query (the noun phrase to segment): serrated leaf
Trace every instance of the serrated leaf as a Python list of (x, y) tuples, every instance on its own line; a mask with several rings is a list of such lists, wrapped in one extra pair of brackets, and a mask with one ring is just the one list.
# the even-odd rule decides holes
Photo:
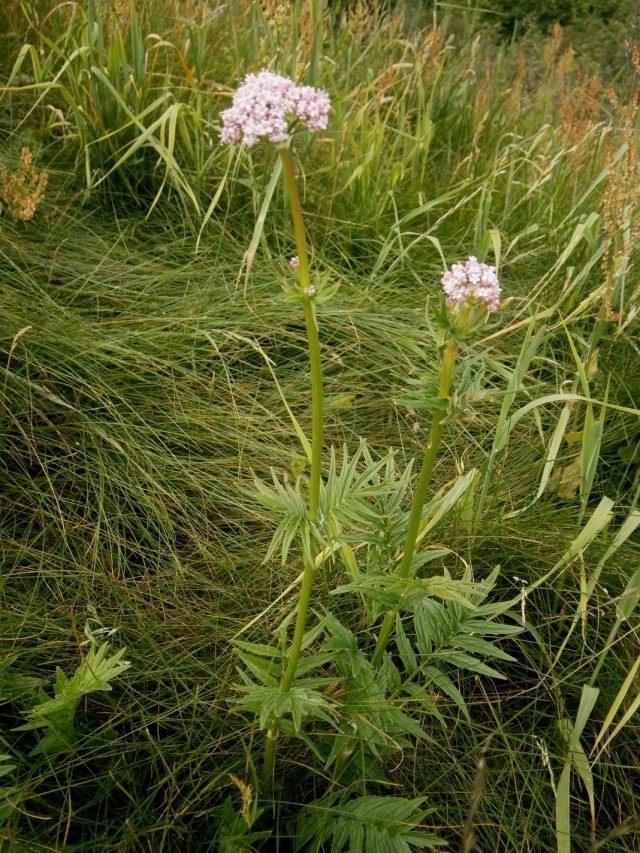
[(460, 626), (460, 630), (465, 633), (478, 634), (488, 636), (512, 636), (523, 632), (524, 628), (520, 625), (511, 625), (485, 620), (472, 618), (464, 621)]
[(350, 576), (353, 578), (357, 578), (360, 574), (360, 573), (354, 551), (348, 543), (343, 542), (340, 547), (342, 558)]
[(477, 469), (471, 469), (465, 474), (459, 477), (449, 489), (438, 494), (438, 496), (426, 506), (423, 518), (416, 542), (420, 543), (439, 523), (453, 508), (457, 506), (468, 490), (474, 487), (479, 473)]
[(397, 608), (412, 609), (424, 598), (434, 597), (449, 601), (455, 601), (470, 609), (475, 609), (470, 599), (478, 585), (460, 580), (436, 576), (424, 579), (377, 573), (369, 573), (361, 576), (350, 584), (339, 586), (331, 592), (335, 595), (354, 592), (366, 595), (376, 602), (382, 604), (389, 610)]
[(285, 691), (278, 687), (271, 687), (254, 684), (247, 684), (236, 688), (246, 693), (245, 696), (232, 700), (237, 707), (252, 711), (258, 717), (260, 728), (267, 729), (273, 719), (291, 716), (295, 730), (300, 730), (303, 720), (308, 717), (333, 723), (335, 715), (334, 704), (325, 693), (320, 692), (317, 688), (329, 686), (333, 680), (329, 678), (306, 679), (304, 684), (299, 684)]
[(377, 674), (377, 677), (381, 684), (382, 688), (384, 694), (396, 694), (401, 690), (402, 682), (402, 678), (398, 669), (393, 662), (390, 655), (385, 654)]
[[(428, 812), (421, 808), (425, 798), (410, 800), (398, 797), (363, 796), (340, 805), (324, 804), (321, 800), (306, 809), (305, 820), (313, 819), (316, 838), (323, 842), (331, 844), (331, 853), (341, 853), (346, 849), (351, 853), (409, 853), (413, 849), (426, 849), (439, 846), (445, 846), (446, 842), (434, 835), (420, 829), (420, 824)], [(308, 825), (301, 834), (308, 836), (303, 840), (310, 840)]]
[(280, 657), (281, 652), (278, 648), (268, 644), (257, 643), (241, 640), (235, 640), (233, 644), (237, 648), (250, 653), (253, 655), (273, 660)]
[(453, 645), (471, 653), (483, 655), (486, 657), (499, 659), (505, 661), (515, 661), (515, 658), (492, 643), (476, 636), (458, 634), (452, 641)]
[(396, 646), (407, 675), (411, 676), (418, 669), (418, 664), (416, 656), (404, 630), (401, 617), (398, 613), (396, 616)]
[(278, 480), (276, 473), (272, 471), (273, 486), (269, 486), (257, 478), (253, 478), (256, 496), (260, 503), (282, 518), (273, 534), (264, 562), (268, 562), (280, 549), (281, 561), (285, 563), (291, 546), (296, 535), (302, 526), (308, 522), (306, 501), (301, 492), (299, 478), (294, 485), (282, 483)]
[(457, 668), (466, 670), (490, 677), (501, 679), (505, 679), (504, 675), (498, 671), (472, 656), (463, 652), (449, 651), (447, 650), (434, 653), (434, 657), (448, 663)]
[(258, 657), (247, 652), (237, 650), (237, 654), (240, 659), (248, 671), (264, 685), (274, 687), (277, 685), (281, 669), (280, 664), (273, 661), (267, 661), (263, 658)]
[(447, 411), (449, 400), (438, 397), (438, 386), (432, 383), (427, 383), (413, 391), (409, 391), (397, 397), (394, 401), (396, 406), (401, 406), (422, 413), (432, 415), (437, 412)]
[(381, 474), (393, 468), (391, 452), (375, 462), (363, 440), (358, 449), (351, 458), (345, 445), (342, 450), (342, 459), (340, 464), (335, 449), (330, 452), (328, 472), (322, 488), (321, 497), (321, 511), (325, 525), (330, 535), (339, 535), (342, 524), (353, 523), (361, 527), (364, 522), (375, 527), (380, 524), (381, 516), (380, 509), (376, 505), (378, 501), (394, 491), (396, 487), (395, 478), (388, 482)]
[(307, 655), (300, 658), (298, 664), (296, 671), (299, 676), (305, 675), (319, 669), (324, 670), (331, 663), (334, 658), (333, 654), (324, 651), (313, 655)]
[(428, 666), (423, 669), (425, 680), (425, 684), (432, 684), (446, 695), (450, 697), (462, 712), (469, 723), (471, 720), (467, 704), (462, 695), (452, 680), (446, 673), (434, 666)]
[(110, 682), (127, 669), (131, 665), (122, 659), (125, 649), (107, 657), (109, 643), (104, 643), (98, 647), (92, 646), (70, 679), (58, 668), (56, 672), (55, 697), (50, 699), (43, 690), (40, 702), (27, 712), (27, 722), (15, 730), (33, 730), (42, 728), (46, 730), (44, 736), (31, 754), (55, 753), (69, 748), (75, 739), (74, 720), (76, 710), (82, 698), (93, 692), (108, 691), (112, 689)]

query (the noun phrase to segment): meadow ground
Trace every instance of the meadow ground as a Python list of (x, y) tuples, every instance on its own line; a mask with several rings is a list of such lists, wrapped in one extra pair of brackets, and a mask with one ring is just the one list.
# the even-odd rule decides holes
[[(632, 851), (640, 847), (638, 598), (640, 375), (636, 313), (640, 302), (635, 262), (640, 213), (640, 176), (636, 152), (640, 65), (630, 44), (623, 65), (608, 77), (581, 60), (559, 30), (506, 43), (472, 11), (399, 5), (391, 11), (297, 3), (4, 3), (0, 12), (1, 572), (0, 574), (0, 850), (18, 851), (418, 850), (439, 840), (452, 851)], [(364, 438), (373, 461), (394, 450), (386, 479), (400, 478), (410, 463), (419, 467), (438, 381), (438, 339), (433, 318), (444, 268), (473, 254), (497, 266), (505, 301), (487, 325), (460, 346), (454, 412), (446, 424), (431, 491), (438, 494), (417, 573), (428, 558), (460, 584), (499, 571), (479, 615), (492, 615), (491, 647), (456, 634), (462, 619), (454, 600), (427, 597), (439, 636), (408, 628), (388, 655), (384, 678), (424, 679), (425, 693), (388, 693), (410, 721), (403, 733), (387, 730), (376, 748), (375, 715), (360, 696), (353, 705), (363, 744), (357, 761), (333, 760), (330, 743), (344, 733), (323, 719), (309, 719), (297, 733), (283, 724), (277, 755), (275, 794), (260, 787), (264, 734), (251, 710), (239, 704), (238, 642), (285, 645), (282, 620), (292, 620), (302, 550), (264, 560), (276, 524), (253, 480), (299, 485), (305, 494), (305, 452), (291, 423), (311, 434), (308, 352), (301, 304), (290, 296), (296, 248), (276, 152), (266, 144), (247, 150), (218, 142), (221, 111), (246, 72), (266, 67), (327, 90), (333, 100), (329, 128), (293, 142), (317, 284), (331, 295), (317, 309), (325, 384), (324, 477), (330, 479), (329, 448), (355, 454)], [(330, 714), (346, 714), (350, 697), (333, 670), (330, 610), (357, 637), (365, 655), (376, 645), (372, 604), (361, 589), (333, 596), (336, 587), (362, 580), (384, 549), (371, 531), (366, 502), (314, 580), (313, 616), (324, 627), (309, 639), (307, 655), (332, 652), (318, 665)], [(387, 514), (389, 539), (405, 526), (414, 480)]]

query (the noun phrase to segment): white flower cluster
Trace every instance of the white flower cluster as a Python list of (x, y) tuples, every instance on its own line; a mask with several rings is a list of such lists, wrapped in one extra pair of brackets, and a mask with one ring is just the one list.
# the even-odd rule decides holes
[(234, 94), (232, 106), (221, 113), (223, 125), (220, 136), (222, 142), (226, 144), (241, 142), (248, 146), (256, 145), (262, 139), (275, 143), (282, 143), (288, 141), (291, 122), (297, 120), (303, 123), (313, 132), (327, 127), (331, 100), (325, 91), (309, 86), (298, 86), (290, 79), (263, 69), (256, 74), (249, 74)]
[(490, 312), (497, 311), (500, 301), (501, 289), (494, 267), (478, 261), (476, 257), (472, 256), (463, 264), (453, 264), (451, 268), (444, 273), (441, 280), (444, 290), (447, 304), (451, 309), (463, 304), (474, 305), (484, 305)]

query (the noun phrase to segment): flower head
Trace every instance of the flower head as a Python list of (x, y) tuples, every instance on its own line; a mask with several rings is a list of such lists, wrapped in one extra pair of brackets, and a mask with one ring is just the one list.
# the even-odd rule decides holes
[(219, 136), (224, 144), (241, 142), (251, 147), (263, 139), (275, 143), (288, 142), (292, 122), (298, 120), (314, 131), (327, 127), (330, 102), (328, 93), (310, 86), (298, 86), (290, 79), (264, 69), (256, 74), (248, 74), (234, 95), (232, 106), (221, 113), (223, 127)]
[(293, 269), (297, 269), (298, 268), (300, 263), (299, 258), (296, 254), (290, 258), (289, 262), (289, 266)]
[(295, 114), (298, 119), (307, 126), (309, 130), (314, 131), (326, 129), (328, 122), (328, 116), (330, 108), (330, 100), (328, 95), (325, 91), (309, 86), (301, 86), (296, 89), (296, 101)]
[(498, 310), (501, 293), (501, 288), (496, 275), (495, 267), (479, 262), (476, 257), (472, 256), (463, 264), (453, 264), (451, 268), (444, 273), (441, 280), (444, 290), (448, 307), (453, 309), (463, 305), (480, 307), (492, 312)]

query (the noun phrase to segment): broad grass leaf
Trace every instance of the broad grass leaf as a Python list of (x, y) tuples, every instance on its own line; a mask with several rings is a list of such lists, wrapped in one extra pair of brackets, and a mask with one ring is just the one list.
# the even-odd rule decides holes
[(629, 620), (640, 600), (640, 569), (638, 569), (629, 580), (626, 587), (621, 596), (616, 608), (617, 616), (619, 620)]
[(558, 853), (571, 853), (571, 831), (570, 808), (570, 785), (571, 767), (570, 763), (566, 763), (557, 784), (556, 799), (556, 835), (557, 849)]

